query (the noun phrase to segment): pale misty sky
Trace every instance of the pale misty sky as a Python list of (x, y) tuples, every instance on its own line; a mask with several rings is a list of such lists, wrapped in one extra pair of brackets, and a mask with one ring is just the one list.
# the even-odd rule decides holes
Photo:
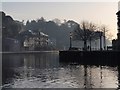
[(116, 13), (118, 10), (118, 3), (116, 2), (35, 2), (3, 2), (2, 5), (2, 9), (6, 14), (11, 16), (16, 20), (21, 20), (19, 21), (25, 20), (25, 21), (29, 19), (30, 20), (37, 19), (41, 17), (43, 17), (47, 20), (51, 20), (57, 18), (62, 20), (64, 19), (69, 20), (73, 20), (79, 23), (84, 20), (91, 21), (100, 25), (100, 24), (104, 24), (107, 25), (111, 32), (112, 34), (113, 32), (114, 37), (116, 37), (117, 29), (117, 20)]

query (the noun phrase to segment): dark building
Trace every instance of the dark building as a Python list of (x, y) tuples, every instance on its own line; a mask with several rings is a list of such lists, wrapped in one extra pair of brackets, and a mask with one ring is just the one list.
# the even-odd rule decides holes
[(118, 28), (117, 39), (115, 41), (115, 38), (112, 42), (113, 50), (120, 50), (120, 10), (116, 13), (118, 22), (117, 23)]

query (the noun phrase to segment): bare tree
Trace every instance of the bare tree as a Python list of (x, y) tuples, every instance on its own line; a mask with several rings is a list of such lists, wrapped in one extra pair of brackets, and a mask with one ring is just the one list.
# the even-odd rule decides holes
[(91, 41), (95, 40), (95, 38), (96, 40), (98, 36), (97, 36), (95, 31), (97, 30), (97, 26), (91, 22), (87, 25), (89, 26), (88, 31), (89, 29), (88, 40), (90, 43), (90, 52), (91, 50)]
[(111, 35), (109, 35), (109, 30), (107, 26), (103, 25), (99, 27), (100, 29), (99, 30), (103, 33), (102, 38), (103, 36), (103, 40), (104, 50), (106, 50), (106, 37), (107, 39), (111, 37)]
[(91, 49), (91, 41), (95, 39), (96, 35), (95, 36), (95, 32), (97, 28), (97, 26), (91, 22), (84, 21), (82, 22), (81, 23), (81, 24), (76, 26), (76, 27), (73, 33), (75, 41), (76, 40), (78, 40), (76, 39), (83, 41), (84, 43), (84, 49), (86, 52), (87, 48), (87, 41), (90, 41), (90, 51)]
[(110, 31), (107, 35), (107, 39), (111, 41), (112, 39), (113, 41), (114, 36)]

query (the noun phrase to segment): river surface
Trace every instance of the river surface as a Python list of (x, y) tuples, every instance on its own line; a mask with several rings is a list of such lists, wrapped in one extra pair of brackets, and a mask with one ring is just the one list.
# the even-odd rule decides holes
[(38, 54), (3, 54), (2, 70), (2, 75), (3, 81), (2, 79), (3, 87), (6, 88), (119, 88), (120, 86), (120, 67), (118, 66), (111, 67), (109, 66), (99, 66), (91, 65), (93, 66), (88, 65), (84, 65), (72, 63), (67, 63), (59, 62), (59, 53), (57, 52), (42, 52)]

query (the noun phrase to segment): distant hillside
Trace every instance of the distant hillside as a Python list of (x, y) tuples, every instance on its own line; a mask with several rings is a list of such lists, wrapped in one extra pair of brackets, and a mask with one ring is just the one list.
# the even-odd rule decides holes
[[(78, 24), (78, 23), (72, 20), (68, 20), (67, 22), (66, 19), (63, 23), (59, 22), (60, 20), (58, 19), (55, 21), (56, 20), (46, 21), (43, 17), (37, 20), (28, 21), (30, 20), (28, 20), (24, 26), (23, 23), (24, 22), (15, 21), (11, 16), (7, 15), (3, 12), (0, 12), (0, 14), (2, 18), (2, 34), (3, 38), (17, 38), (21, 39), (23, 37), (19, 37), (21, 36), (19, 35), (21, 31), (30, 30), (37, 31), (39, 30), (48, 35), (49, 35), (49, 38), (55, 40), (56, 42), (56, 47), (59, 49), (67, 49), (69, 48), (70, 36), (70, 32), (73, 31)], [(78, 46), (77, 45), (82, 47), (83, 45), (83, 43), (79, 43), (79, 45), (76, 41), (76, 44), (74, 40), (73, 44), (74, 42), (74, 46)], [(111, 44), (108, 39), (107, 42), (107, 43)], [(93, 45), (94, 47), (94, 44)]]
[(16, 21), (10, 16), (5, 14), (4, 12), (0, 12), (0, 14), (2, 18), (2, 37), (5, 38), (16, 38), (18, 35), (21, 29), (21, 22), (17, 21)]
[(72, 31), (75, 27), (77, 23), (73, 21), (70, 21), (70, 20), (66, 22), (62, 23), (60, 24), (62, 25), (59, 25), (53, 21), (47, 21), (43, 18), (40, 19), (36, 21), (34, 20), (30, 21), (32, 22), (27, 21), (26, 26), (25, 25), (26, 30), (40, 30), (45, 33), (49, 35), (50, 38), (52, 38), (56, 39), (57, 48), (61, 49), (65, 48), (69, 48), (69, 37), (70, 31)]
[[(69, 41), (70, 43), (69, 39), (70, 41), (69, 37), (70, 39), (69, 35), (70, 37), (70, 32), (74, 30), (78, 24), (77, 22), (70, 20), (67, 21), (63, 23), (57, 23), (54, 21), (46, 21), (43, 17), (37, 20), (27, 21), (26, 26), (25, 25), (26, 30), (40, 30), (45, 33), (49, 35), (49, 38), (54, 38), (56, 40), (57, 48), (60, 49), (68, 49), (69, 47)], [(76, 45), (77, 47), (78, 43), (80, 44), (79, 46), (83, 47), (83, 43), (81, 43), (74, 41), (73, 43), (75, 47)], [(109, 40), (107, 40), (107, 45), (109, 42), (109, 46), (111, 44)], [(97, 44), (98, 49), (99, 48), (99, 44)], [(95, 47), (94, 43), (93, 45), (92, 43), (93, 47)], [(99, 39), (98, 42), (96, 43), (99, 43)]]

